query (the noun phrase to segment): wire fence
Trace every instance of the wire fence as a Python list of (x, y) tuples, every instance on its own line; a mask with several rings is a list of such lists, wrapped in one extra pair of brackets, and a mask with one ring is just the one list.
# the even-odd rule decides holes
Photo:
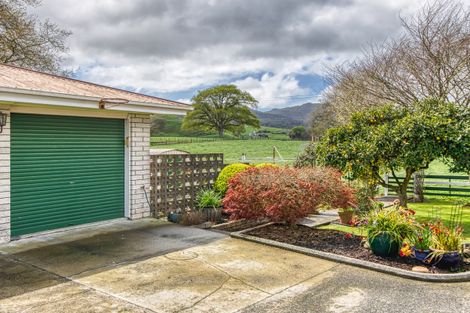
[(272, 136), (274, 137), (256, 137), (252, 138), (248, 137), (233, 138), (229, 137), (224, 138), (214, 137), (155, 137), (151, 137), (150, 141), (151, 145), (168, 145), (181, 144), (202, 143), (208, 142), (227, 141), (243, 141), (254, 140), (261, 141), (265, 140), (288, 141), (308, 141), (306, 140), (295, 140), (288, 138), (279, 138)]

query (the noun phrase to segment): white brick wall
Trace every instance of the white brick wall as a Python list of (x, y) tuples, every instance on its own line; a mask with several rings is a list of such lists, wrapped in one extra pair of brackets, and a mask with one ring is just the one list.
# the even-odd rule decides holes
[(130, 178), (129, 176), (130, 186), (130, 219), (137, 219), (150, 216), (152, 213), (145, 198), (144, 192), (141, 187), (144, 186), (148, 190), (150, 183), (150, 165), (149, 161), (150, 137), (150, 116), (147, 114), (129, 114), (129, 144)]
[[(7, 124), (3, 129), (2, 133), (0, 133), (0, 243), (8, 242), (10, 239), (10, 118), (8, 115)], [(0, 112), (9, 114), (8, 110), (0, 108)]]

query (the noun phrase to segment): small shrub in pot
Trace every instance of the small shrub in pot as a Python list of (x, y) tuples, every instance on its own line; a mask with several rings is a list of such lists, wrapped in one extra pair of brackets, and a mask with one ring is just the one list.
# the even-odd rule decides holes
[(442, 268), (457, 268), (462, 260), (461, 251), (462, 251), (463, 233), (463, 228), (457, 225), (447, 226), (440, 221), (435, 222), (430, 224), (430, 228), (432, 232), (432, 240), (429, 258), (431, 262)]
[(368, 224), (366, 225), (367, 239), (373, 253), (379, 256), (386, 257), (396, 257), (404, 239), (415, 234), (416, 226), (413, 220), (410, 216), (395, 208), (386, 208), (388, 209), (376, 210), (371, 212), (368, 217)]
[(338, 210), (338, 214), (340, 218), (341, 223), (344, 224), (349, 225), (352, 221), (355, 212), (354, 208), (350, 207), (346, 208), (341, 208)]
[(429, 259), (428, 259), (430, 252), (430, 247), (432, 243), (432, 232), (428, 225), (423, 225), (417, 229), (415, 233), (409, 239), (411, 248), (413, 252), (413, 256), (418, 260), (424, 263), (428, 263)]
[(206, 220), (213, 222), (217, 222), (221, 220), (221, 215), (222, 199), (220, 194), (212, 189), (203, 189), (198, 193), (197, 198), (197, 206), (199, 210), (201, 210)]

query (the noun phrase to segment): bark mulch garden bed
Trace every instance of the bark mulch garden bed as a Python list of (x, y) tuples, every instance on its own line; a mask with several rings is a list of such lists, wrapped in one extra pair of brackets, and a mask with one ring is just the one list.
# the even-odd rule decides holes
[[(415, 266), (424, 266), (421, 262), (412, 258), (404, 258), (400, 257), (394, 258), (385, 258), (376, 256), (368, 249), (362, 245), (363, 238), (359, 236), (353, 236), (349, 238), (346, 233), (334, 230), (328, 230), (316, 229), (303, 226), (297, 226), (291, 227), (279, 224), (273, 224), (265, 227), (257, 228), (247, 232), (245, 234), (253, 236), (299, 246), (336, 254), (367, 261), (390, 266), (407, 270), (411, 270)], [(449, 271), (444, 270), (433, 267), (429, 267), (429, 271), (437, 273), (449, 273)], [(459, 271), (466, 271), (470, 270), (470, 265), (464, 263)]]

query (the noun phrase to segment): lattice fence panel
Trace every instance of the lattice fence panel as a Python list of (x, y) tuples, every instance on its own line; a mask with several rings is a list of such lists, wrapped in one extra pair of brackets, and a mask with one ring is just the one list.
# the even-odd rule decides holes
[(223, 158), (223, 154), (183, 154), (179, 155), (153, 155), (150, 157), (151, 165), (151, 202), (157, 213), (158, 212), (182, 211), (188, 208), (193, 210), (195, 207), (197, 193), (202, 189), (212, 187), (218, 175), (224, 166)]

